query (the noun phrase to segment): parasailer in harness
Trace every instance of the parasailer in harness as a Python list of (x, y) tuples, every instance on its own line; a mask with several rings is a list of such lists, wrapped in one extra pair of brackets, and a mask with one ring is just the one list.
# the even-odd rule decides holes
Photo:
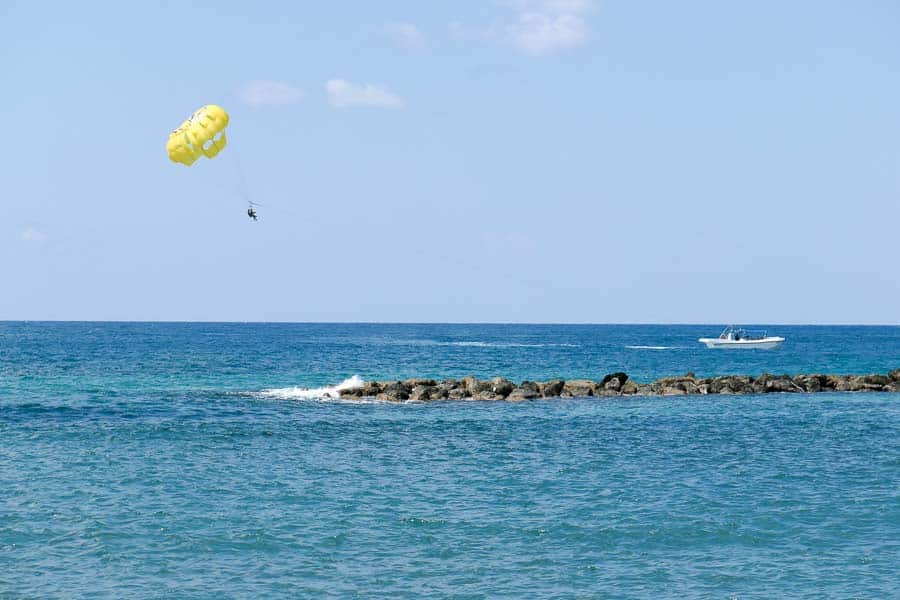
[(259, 220), (258, 219), (257, 214), (253, 205), (252, 205), (247, 209), (247, 216), (255, 221)]

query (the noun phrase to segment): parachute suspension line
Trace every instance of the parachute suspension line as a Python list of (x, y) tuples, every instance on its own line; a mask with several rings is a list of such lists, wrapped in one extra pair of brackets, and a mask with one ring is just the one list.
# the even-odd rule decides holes
[(252, 220), (257, 221), (258, 217), (255, 208), (262, 205), (253, 201), (249, 193), (245, 175), (240, 161), (239, 152), (233, 150), (235, 169), (238, 177), (237, 188), (239, 196), (247, 203), (247, 214)]
[(234, 167), (237, 174), (237, 186), (238, 194), (249, 210), (258, 207), (264, 208), (268, 211), (274, 211), (289, 214), (295, 216), (299, 216), (297, 213), (287, 208), (282, 204), (276, 201), (273, 205), (268, 199), (266, 203), (256, 202), (250, 193), (238, 150), (238, 144), (234, 144), (230, 152), (234, 158)]
[(234, 158), (235, 168), (237, 173), (238, 179), (237, 187), (239, 196), (251, 205), (254, 203), (250, 200), (250, 196), (245, 176), (242, 167), (239, 155), (236, 148), (232, 152)]

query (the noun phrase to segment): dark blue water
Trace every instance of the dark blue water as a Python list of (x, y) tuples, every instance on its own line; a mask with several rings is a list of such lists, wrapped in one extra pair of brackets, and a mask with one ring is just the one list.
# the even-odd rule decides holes
[(0, 323), (0, 366), (3, 370), (3, 392), (43, 394), (51, 386), (58, 385), (60, 390), (110, 393), (153, 390), (250, 390), (286, 386), (319, 386), (357, 375), (369, 380), (417, 377), (505, 376), (512, 379), (601, 378), (604, 374), (624, 370), (640, 382), (693, 371), (698, 375), (822, 372), (827, 373), (885, 372), (900, 365), (900, 327), (767, 326), (768, 332), (788, 338), (782, 348), (770, 351), (709, 351), (696, 338), (717, 336), (720, 326), (592, 325), (237, 324), (198, 323)]
[(257, 391), (333, 384), (354, 374), (377, 379), (412, 376), (504, 375), (513, 378), (594, 377), (622, 369), (641, 381), (676, 373), (884, 372), (900, 366), (900, 327), (768, 327), (789, 341), (777, 352), (705, 351), (695, 338), (719, 333), (715, 326), (547, 326), (1, 323), (0, 328), (0, 596), (335, 597), (898, 597), (900, 553), (900, 394), (847, 394), (549, 400), (518, 404), (469, 402), (399, 405), (286, 400)]

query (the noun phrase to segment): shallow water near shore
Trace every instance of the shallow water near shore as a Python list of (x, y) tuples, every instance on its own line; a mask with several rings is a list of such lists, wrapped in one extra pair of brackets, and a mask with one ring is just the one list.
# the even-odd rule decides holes
[(895, 571), (900, 555), (900, 394), (843, 394), (545, 400), (522, 403), (445, 402), (425, 405), (359, 404), (262, 396), (261, 390), (331, 385), (356, 374), (367, 379), (417, 376), (504, 375), (515, 379), (594, 376), (621, 369), (642, 380), (693, 370), (699, 375), (770, 372), (884, 372), (900, 366), (900, 328), (768, 328), (789, 338), (783, 351), (725, 355), (690, 345), (715, 327), (453, 326), (3, 323), (0, 334), (0, 596), (293, 596), (374, 597), (779, 596), (883, 597), (900, 595)]

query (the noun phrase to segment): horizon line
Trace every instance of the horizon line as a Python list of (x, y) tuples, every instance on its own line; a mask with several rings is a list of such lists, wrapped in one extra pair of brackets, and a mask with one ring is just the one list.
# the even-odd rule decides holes
[[(626, 326), (630, 325), (687, 326), (723, 326), (723, 323), (685, 321), (681, 322), (653, 322), (647, 321), (625, 322), (590, 322), (586, 321), (556, 322), (524, 321), (382, 321), (301, 321), (279, 320), (264, 321), (248, 320), (194, 320), (180, 319), (176, 320), (166, 319), (135, 320), (127, 319), (0, 319), (0, 323), (84, 323), (159, 324), (248, 324), (323, 325), (535, 325), (558, 326)], [(736, 321), (730, 324), (753, 325), (857, 327), (899, 327), (900, 323), (801, 322), (762, 322)]]

